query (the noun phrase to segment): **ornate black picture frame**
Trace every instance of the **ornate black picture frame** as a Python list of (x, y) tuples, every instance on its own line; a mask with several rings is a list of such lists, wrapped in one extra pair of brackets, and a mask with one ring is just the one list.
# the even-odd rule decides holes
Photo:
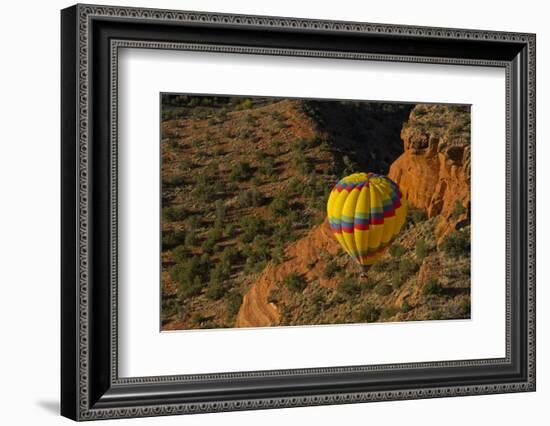
[[(284, 18), (83, 5), (76, 5), (61, 12), (62, 86), (62, 181), (61, 386), (61, 414), (75, 420), (84, 420), (270, 408), (529, 391), (535, 391), (535, 35), (517, 33)], [(422, 363), (351, 366), (328, 366), (324, 368), (171, 376), (123, 378), (118, 377), (117, 329), (117, 51), (122, 47), (189, 50), (274, 55), (500, 67), (506, 70), (506, 354), (505, 358)]]

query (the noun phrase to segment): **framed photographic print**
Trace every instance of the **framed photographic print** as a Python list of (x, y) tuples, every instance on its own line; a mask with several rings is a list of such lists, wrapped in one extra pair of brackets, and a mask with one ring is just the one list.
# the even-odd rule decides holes
[(76, 5), (61, 12), (62, 40), (62, 414), (75, 420), (132, 417), (528, 391), (535, 391), (535, 35), (529, 34), (84, 5)]

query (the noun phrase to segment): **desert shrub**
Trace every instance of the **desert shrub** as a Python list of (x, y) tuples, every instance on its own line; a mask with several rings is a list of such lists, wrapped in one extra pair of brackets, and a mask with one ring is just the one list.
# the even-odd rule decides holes
[(279, 153), (280, 148), (285, 144), (278, 138), (273, 138), (271, 141), (272, 146), (276, 156), (278, 152)]
[(391, 274), (391, 286), (395, 289), (399, 288), (402, 285), (404, 276), (403, 278), (402, 274), (398, 271), (392, 271)]
[(203, 243), (201, 247), (204, 251), (209, 253), (213, 251), (217, 243), (221, 240), (222, 236), (222, 229), (219, 227), (213, 227), (209, 232)]
[(342, 167), (342, 172), (344, 175), (348, 175), (354, 173), (358, 168), (357, 164), (349, 157), (345, 154), (342, 159), (343, 166)]
[(217, 300), (224, 296), (226, 289), (224, 283), (229, 279), (230, 275), (230, 264), (225, 262), (221, 261), (216, 264), (216, 265), (210, 272), (210, 280), (206, 290), (205, 294), (208, 298), (213, 300)]
[(399, 260), (398, 270), (402, 277), (407, 278), (416, 272), (418, 268), (418, 266), (413, 260), (406, 258)]
[(286, 242), (291, 241), (294, 239), (293, 229), (293, 225), (292, 221), (288, 219), (283, 220), (277, 224), (274, 230), (273, 235), (273, 240), (278, 244), (282, 245)]
[(179, 170), (183, 172), (187, 172), (191, 170), (193, 167), (193, 163), (189, 158), (185, 158), (181, 160), (180, 159), (178, 166)]
[(293, 194), (298, 195), (302, 194), (305, 188), (304, 182), (301, 180), (296, 178), (292, 178), (289, 183), (288, 187), (288, 191)]
[(340, 268), (338, 264), (335, 260), (330, 260), (327, 264), (323, 272), (324, 277), (328, 279), (332, 278), (339, 270), (340, 272)]
[(189, 248), (184, 245), (179, 245), (172, 250), (172, 254), (173, 258), (176, 263), (180, 263), (183, 262), (191, 256), (191, 252)]
[(466, 212), (466, 208), (463, 205), (459, 200), (456, 200), (454, 208), (452, 215), (453, 218), (456, 219), (460, 216)]
[(460, 317), (465, 318), (470, 316), (471, 310), (471, 305), (470, 298), (469, 296), (467, 297), (462, 299), (459, 303), (459, 305)]
[(261, 234), (266, 235), (270, 233), (270, 229), (269, 226), (264, 219), (258, 216), (244, 216), (240, 221), (240, 226), (242, 231), (239, 239), (243, 242), (251, 242), (255, 236)]
[[(267, 263), (267, 260), (258, 260), (255, 258), (256, 254), (252, 251), (248, 251), (248, 253), (252, 257), (247, 257), (243, 269), (244, 274), (258, 273), (264, 269)], [(246, 255), (243, 250), (243, 256), (247, 256)]]
[(429, 317), (430, 320), (441, 320), (443, 316), (441, 310), (442, 309), (436, 308), (430, 312)]
[(194, 229), (195, 230), (201, 226), (202, 224), (202, 219), (200, 215), (198, 214), (194, 214), (196, 215), (188, 216), (190, 217), (186, 221), (190, 229)]
[(251, 99), (246, 99), (242, 100), (240, 105), (242, 109), (251, 109), (253, 105), (253, 103)]
[(242, 303), (242, 296), (239, 292), (235, 291), (233, 291), (229, 293), (225, 296), (226, 306), (227, 313), (229, 317), (234, 317), (238, 312)]
[(217, 194), (222, 194), (224, 193), (226, 189), (223, 181), (219, 179), (216, 179), (212, 184), (213, 191)]
[(349, 298), (350, 297), (356, 296), (360, 294), (362, 290), (361, 285), (357, 281), (352, 278), (348, 277), (341, 282), (338, 287), (338, 292), (343, 295)]
[(251, 188), (240, 193), (237, 198), (237, 205), (242, 208), (253, 207), (259, 207), (265, 202), (265, 198), (261, 191), (255, 188)]
[(233, 237), (234, 235), (235, 225), (231, 223), (227, 223), (229, 224), (226, 224), (223, 230), (223, 235), (227, 237)]
[(215, 200), (216, 196), (216, 189), (211, 182), (214, 180), (210, 177), (204, 174), (199, 174), (196, 180), (194, 190), (195, 195), (202, 201), (206, 202), (210, 202)]
[(414, 224), (417, 224), (427, 219), (427, 216), (425, 212), (419, 209), (411, 209), (409, 213), (409, 216), (411, 220)]
[(307, 175), (313, 171), (314, 169), (313, 165), (310, 160), (306, 157), (304, 153), (300, 151), (296, 151), (294, 155), (292, 162), (294, 168), (303, 175)]
[(255, 131), (250, 128), (244, 128), (239, 131), (238, 136), (239, 138), (244, 140), (251, 139), (254, 137), (255, 137)]
[(174, 298), (167, 298), (163, 297), (162, 300), (162, 307), (161, 312), (162, 320), (166, 320), (175, 315), (178, 313), (178, 304), (176, 299)]
[(402, 256), (406, 253), (407, 249), (403, 246), (401, 244), (395, 243), (390, 246), (389, 251), (390, 255), (395, 258), (398, 258)]
[(409, 303), (407, 299), (404, 299), (401, 305), (401, 307), (400, 309), (402, 313), (407, 313), (411, 308)]
[(196, 236), (194, 231), (189, 231), (185, 237), (184, 242), (186, 246), (191, 247), (195, 245), (196, 243)]
[(256, 116), (251, 113), (247, 115), (246, 115), (244, 119), (245, 122), (249, 125), (255, 126), (258, 124)]
[(290, 208), (288, 199), (285, 194), (277, 194), (270, 204), (270, 211), (276, 216), (286, 216), (288, 213)]
[(185, 182), (185, 177), (182, 175), (176, 174), (172, 174), (174, 175), (166, 176), (162, 181), (163, 186), (168, 187), (173, 187), (181, 185)]
[(252, 174), (252, 170), (249, 163), (244, 161), (241, 161), (233, 168), (230, 174), (229, 179), (235, 182), (240, 181), (244, 181), (249, 180)]
[(164, 250), (173, 248), (184, 242), (186, 237), (186, 234), (184, 230), (174, 230), (172, 231), (167, 231), (163, 232), (162, 237), (162, 249)]
[(193, 256), (179, 263), (178, 263), (173, 266), (170, 272), (172, 278), (178, 285), (177, 291), (179, 299), (184, 299), (196, 296), (202, 291), (203, 285), (208, 274), (209, 262), (208, 258), (203, 256)]
[(458, 258), (469, 255), (470, 245), (470, 241), (468, 236), (466, 233), (459, 231), (452, 231), (444, 240), (441, 247), (445, 254), (449, 257), (454, 258)]
[(286, 276), (285, 277), (283, 281), (286, 286), (290, 291), (295, 292), (300, 292), (304, 290), (306, 288), (307, 284), (305, 280), (300, 274), (296, 273), (291, 273)]
[(264, 174), (266, 176), (271, 176), (274, 174), (275, 170), (275, 166), (274, 161), (272, 157), (267, 157), (267, 158), (263, 160), (259, 168), (260, 172)]
[(374, 289), (377, 294), (381, 296), (386, 296), (392, 293), (393, 292), (393, 288), (391, 285), (384, 283), (379, 283)]
[(207, 129), (205, 133), (204, 138), (205, 143), (210, 144), (214, 144), (217, 142), (213, 137), (210, 131)]
[(390, 306), (386, 306), (388, 307), (383, 307), (380, 311), (380, 315), (379, 319), (386, 320), (392, 317), (397, 314), (400, 310), (398, 307)]
[(310, 300), (312, 307), (313, 307), (312, 312), (315, 315), (319, 313), (319, 307), (323, 305), (325, 302), (325, 295), (321, 292), (316, 292), (311, 295)]
[(380, 260), (372, 265), (372, 269), (376, 272), (386, 272), (392, 270), (396, 265), (396, 261), (394, 260)]
[(169, 206), (167, 207), (162, 208), (162, 219), (167, 222), (180, 221), (186, 218), (186, 211), (184, 207), (180, 206)]
[(281, 121), (286, 119), (286, 117), (281, 113), (277, 111), (273, 111), (271, 114), (271, 118), (276, 121)]
[(208, 284), (205, 291), (205, 294), (208, 299), (214, 300), (218, 300), (222, 298), (226, 292), (226, 289), (221, 282), (215, 280), (211, 280)]
[(442, 289), (441, 285), (438, 280), (434, 278), (429, 278), (424, 284), (422, 288), (422, 294), (426, 296), (429, 296), (433, 295), (437, 296), (442, 294)]
[(255, 157), (257, 161), (261, 162), (267, 159), (270, 156), (264, 151), (258, 151), (255, 153)]
[(361, 306), (360, 306), (358, 310), (354, 313), (354, 320), (358, 322), (375, 322), (379, 319), (380, 315), (380, 311), (373, 303), (367, 303)]
[(230, 265), (237, 260), (238, 256), (238, 252), (235, 248), (231, 246), (226, 246), (220, 256), (220, 262), (225, 264)]
[(416, 257), (418, 261), (422, 261), (427, 255), (428, 253), (428, 249), (427, 245), (425, 241), (419, 238), (416, 242), (415, 247), (415, 251)]
[(271, 303), (276, 304), (280, 302), (280, 296), (281, 298), (280, 289), (276, 287), (276, 288), (271, 289), (267, 297), (268, 304), (269, 303)]
[(218, 228), (221, 228), (226, 218), (226, 208), (222, 200), (216, 200), (215, 205), (215, 221), (214, 226)]
[(276, 264), (281, 263), (284, 259), (285, 258), (284, 253), (284, 249), (283, 247), (279, 245), (275, 245), (271, 250), (270, 254), (272, 261)]
[(210, 282), (214, 281), (223, 282), (228, 280), (231, 274), (231, 267), (229, 262), (224, 261), (220, 260), (210, 271)]
[(271, 256), (271, 249), (269, 244), (269, 240), (263, 235), (256, 235), (250, 245), (244, 248), (243, 253), (247, 258), (249, 262), (257, 263), (270, 260)]

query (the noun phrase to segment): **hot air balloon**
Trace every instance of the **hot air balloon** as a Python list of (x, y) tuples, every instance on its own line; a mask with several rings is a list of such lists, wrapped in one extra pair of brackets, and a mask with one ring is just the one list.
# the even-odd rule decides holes
[(340, 180), (334, 187), (330, 194), (327, 205), (328, 218), (331, 230), (342, 247), (358, 264), (362, 266), (364, 272), (383, 255), (386, 249), (398, 235), (406, 219), (407, 205), (397, 184), (386, 176), (373, 173), (354, 173)]

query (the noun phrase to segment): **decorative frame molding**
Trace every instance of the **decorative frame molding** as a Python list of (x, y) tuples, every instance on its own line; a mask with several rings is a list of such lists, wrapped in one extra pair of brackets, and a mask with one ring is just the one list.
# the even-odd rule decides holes
[[(77, 5), (62, 11), (62, 151), (63, 176), (62, 205), (62, 415), (80, 420), (315, 405), (528, 391), (535, 391), (535, 38), (533, 34), (284, 18), (83, 5)], [(117, 364), (117, 119), (118, 49), (123, 47), (188, 50), (251, 54), (307, 56), (362, 60), (435, 63), (503, 67), (506, 71), (506, 204), (506, 358), (491, 359), (349, 367), (135, 378), (119, 379)], [(163, 395), (162, 387), (193, 385), (216, 386), (233, 379), (256, 381), (279, 377), (290, 378), (313, 376), (325, 383), (335, 374), (352, 375), (385, 372), (396, 374), (410, 370), (446, 370), (490, 366), (519, 370), (514, 380), (420, 387), (401, 386), (394, 389), (361, 390), (300, 394), (293, 391), (274, 393), (268, 397), (239, 396), (170, 400)], [(194, 28), (223, 28), (229, 30), (273, 31), (298, 38), (303, 34), (350, 35), (351, 39), (367, 36), (382, 40), (373, 52), (259, 46), (188, 42), (167, 38), (157, 41), (109, 36), (106, 41), (99, 35), (102, 29), (93, 25), (108, 23), (109, 31), (127, 22), (137, 23), (153, 31), (167, 25)], [(473, 57), (448, 57), (428, 54), (412, 55), (376, 51), (384, 48), (384, 40), (414, 43), (463, 43), (480, 46), (480, 54)], [(97, 181), (90, 157), (108, 159), (102, 170), (108, 170), (109, 182)], [(97, 254), (108, 253), (108, 271), (96, 270)], [(93, 143), (100, 133), (108, 135), (109, 147)], [(483, 46), (501, 47), (500, 56), (489, 56)], [(521, 202), (520, 217), (512, 214), (513, 197)], [(93, 282), (98, 275), (108, 276), (108, 288)], [(94, 228), (108, 227), (109, 237), (96, 236)], [(108, 112), (98, 104), (99, 95), (108, 100)], [(523, 253), (517, 265), (511, 261), (513, 251)], [(94, 188), (108, 188), (107, 199), (100, 200), (103, 195)], [(141, 393), (150, 393), (150, 399), (134, 395), (138, 386)], [(110, 308), (102, 313), (97, 311), (98, 302)], [(521, 309), (513, 308), (512, 302), (521, 302)], [(99, 115), (110, 123), (99, 124)], [(102, 219), (96, 219), (100, 208)]]

